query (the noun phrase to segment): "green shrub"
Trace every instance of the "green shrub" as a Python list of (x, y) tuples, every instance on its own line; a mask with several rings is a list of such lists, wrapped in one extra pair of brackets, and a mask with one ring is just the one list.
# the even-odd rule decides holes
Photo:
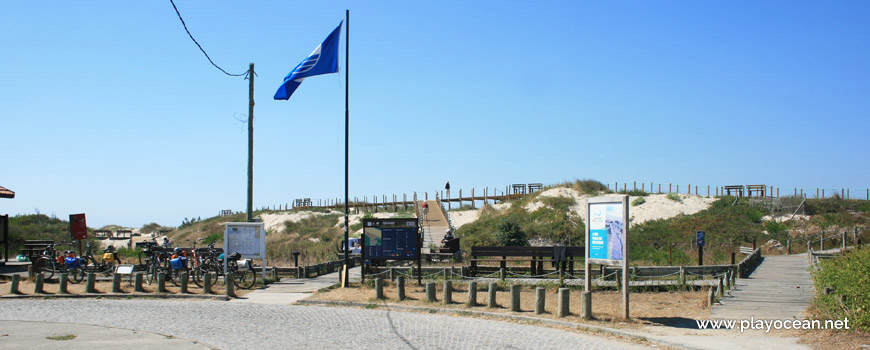
[(641, 190), (635, 189), (631, 190), (618, 192), (624, 194), (626, 194), (630, 196), (642, 197), (649, 196), (649, 193), (646, 192)]
[(224, 233), (222, 232), (218, 232), (209, 235), (204, 238), (202, 242), (202, 245), (206, 246), (206, 245), (217, 242), (222, 242), (224, 238)]
[(780, 234), (786, 232), (789, 226), (784, 222), (776, 222), (774, 219), (769, 221), (765, 222), (764, 226), (766, 231), (770, 234)]
[(679, 195), (675, 193), (669, 193), (667, 196), (668, 199), (682, 203), (683, 202)]
[(496, 239), (501, 246), (528, 246), (529, 244), (527, 233), (522, 228), (516, 219), (509, 217), (501, 220), (497, 227)]
[(638, 206), (645, 203), (645, 198), (643, 197), (639, 197), (637, 198), (631, 202), (631, 205), (634, 206)]
[(576, 203), (573, 197), (545, 197), (540, 197), (541, 202), (550, 207), (558, 211), (566, 212), (571, 210), (571, 207)]
[[(833, 320), (848, 318), (852, 329), (870, 333), (870, 290), (870, 248), (865, 248), (844, 254), (841, 258), (822, 261), (820, 265), (821, 269), (814, 273), (814, 279), (816, 294), (814, 301), (815, 306), (822, 312), (821, 318)], [(828, 296), (821, 293), (824, 287), (831, 287), (836, 291)], [(839, 295), (846, 295), (846, 303), (841, 303)]]
[(572, 188), (582, 194), (595, 195), (602, 192), (607, 192), (608, 190), (607, 186), (598, 181), (589, 179), (585, 179), (581, 180), (576, 180), (572, 185), (571, 183), (568, 187)]

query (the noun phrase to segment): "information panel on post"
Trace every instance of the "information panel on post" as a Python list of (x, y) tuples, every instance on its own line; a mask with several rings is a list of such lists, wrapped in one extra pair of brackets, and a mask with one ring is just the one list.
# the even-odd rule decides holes
[(589, 199), (587, 210), (588, 219), (587, 234), (587, 263), (614, 266), (622, 266), (627, 263), (627, 243), (628, 225), (627, 221), (628, 209), (625, 204), (626, 200), (622, 197), (599, 197)]
[(387, 219), (363, 219), (363, 232), (365, 236), (363, 255), (363, 260), (417, 260), (420, 255), (420, 237), (417, 218), (391, 218)]
[(225, 248), (225, 258), (231, 254), (236, 252), (242, 255), (242, 259), (260, 259), (263, 261), (262, 268), (263, 278), (265, 278), (266, 254), (266, 233), (264, 224), (261, 222), (227, 222), (225, 228), (224, 236)]

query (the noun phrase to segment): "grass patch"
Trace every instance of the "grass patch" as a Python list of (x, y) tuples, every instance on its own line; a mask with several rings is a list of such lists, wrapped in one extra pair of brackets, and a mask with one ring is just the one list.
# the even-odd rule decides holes
[[(865, 247), (848, 253), (839, 258), (821, 261), (821, 270), (815, 272), (813, 276), (816, 290), (816, 296), (814, 300), (814, 305), (820, 312), (818, 319), (823, 320), (832, 320), (848, 318), (851, 322), (853, 331), (870, 332), (870, 291), (870, 248)], [(826, 287), (834, 288), (834, 293), (826, 295), (820, 292)], [(845, 302), (841, 301), (841, 295), (845, 295)]]
[(634, 206), (638, 206), (645, 203), (646, 201), (644, 197), (639, 197), (637, 198), (631, 202), (631, 205)]
[(77, 336), (73, 334), (68, 334), (66, 335), (50, 336), (46, 337), (46, 339), (58, 341), (63, 341), (75, 339)]
[(666, 197), (671, 200), (678, 202), (683, 203), (683, 202), (679, 195), (675, 193), (668, 193)]

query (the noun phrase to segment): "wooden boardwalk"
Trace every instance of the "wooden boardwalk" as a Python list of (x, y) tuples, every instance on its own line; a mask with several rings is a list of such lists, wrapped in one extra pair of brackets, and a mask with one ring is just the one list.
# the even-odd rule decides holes
[(774, 256), (765, 257), (760, 266), (753, 272), (749, 278), (738, 279), (733, 290), (726, 294), (713, 308), (711, 312), (711, 319), (744, 319), (749, 320), (751, 316), (757, 319), (783, 320), (804, 319), (803, 314), (814, 294), (807, 256), (806, 254)]
[(427, 201), (429, 207), (428, 218), (426, 219), (420, 219), (424, 229), (424, 239), (421, 252), (425, 253), (432, 253), (430, 246), (434, 244), (436, 246), (440, 243), (449, 225), (447, 220), (440, 209), (436, 200)]

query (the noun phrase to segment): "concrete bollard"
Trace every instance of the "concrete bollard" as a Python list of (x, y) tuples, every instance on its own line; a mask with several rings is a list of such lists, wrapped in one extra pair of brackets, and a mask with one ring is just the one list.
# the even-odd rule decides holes
[(506, 277), (506, 270), (504, 268), (500, 268), (499, 271), (501, 281), (505, 281)]
[(375, 279), (375, 283), (376, 299), (380, 300), (385, 298), (384, 297), (383, 286), (384, 279), (379, 277)]
[(226, 291), (225, 292), (227, 297), (229, 297), (236, 298), (237, 296), (235, 292), (235, 282), (233, 278), (229, 276), (225, 278)]
[(167, 291), (165, 285), (165, 273), (161, 272), (157, 274), (157, 284), (158, 284), (157, 288), (157, 292), (160, 293), (166, 293)]
[(401, 301), (405, 300), (406, 296), (405, 295), (405, 280), (403, 276), (398, 276), (397, 279), (398, 299)]
[(510, 310), (514, 312), (521, 312), (520, 299), (521, 286), (519, 285), (510, 285)]
[(236, 298), (236, 281), (231, 277), (229, 278), (225, 278), (227, 290), (226, 289), (227, 297), (230, 298)]
[(181, 278), (180, 285), (180, 294), (187, 294), (188, 292), (188, 272), (182, 272), (179, 277)]
[(13, 276), (12, 274), (12, 279), (10, 287), (10, 294), (20, 294), (19, 288), (20, 280), (20, 276), (16, 274), (14, 274)]
[(444, 292), (443, 303), (446, 305), (452, 304), (452, 295), (453, 291), (452, 286), (452, 281), (448, 280), (447, 280), (443, 282), (443, 294)]
[(139, 272), (138, 271), (135, 275), (134, 280), (134, 292), (141, 293), (145, 292), (144, 288), (143, 287), (143, 281), (144, 277), (143, 273)]
[(36, 274), (35, 279), (34, 294), (39, 294), (44, 293), (43, 287), (44, 277), (41, 273), (40, 274)]
[(563, 317), (567, 317), (570, 313), (570, 290), (567, 288), (559, 288), (558, 293), (558, 317), (562, 318)]
[(430, 282), (425, 285), (425, 290), (427, 301), (428, 302), (435, 302), (436, 300), (435, 291), (436, 293), (436, 287), (434, 282)]
[(711, 287), (708, 292), (707, 304), (708, 308), (711, 308), (713, 306), (714, 302), (714, 292), (712, 287)]
[(35, 270), (32, 264), (30, 265), (28, 265), (28, 279), (31, 280), (35, 280), (36, 271)]
[(203, 289), (202, 294), (213, 294), (212, 289), (212, 282), (213, 284), (212, 277), (213, 275), (210, 273), (204, 273), (203, 276)]
[(112, 292), (115, 293), (120, 293), (122, 292), (121, 287), (121, 275), (117, 274), (113, 274), (112, 287)]
[(468, 283), (468, 296), (466, 306), (468, 307), (472, 307), (476, 306), (477, 302), (477, 282), (473, 281)]
[(94, 273), (90, 271), (87, 275), (86, 286), (86, 293), (95, 293), (97, 292), (95, 288), (96, 277)]
[(546, 293), (546, 289), (542, 287), (536, 287), (536, 299), (535, 314), (539, 315), (545, 313)]
[(581, 318), (585, 320), (592, 320), (592, 293), (589, 291), (582, 291), (581, 294)]
[(68, 288), (69, 280), (68, 273), (62, 273), (60, 274), (59, 285), (59, 293), (62, 294), (68, 294)]
[(498, 307), (497, 301), (496, 296), (497, 298), (496, 292), (497, 294), (497, 283), (494, 282), (490, 282), (488, 288), (488, 307), (490, 308), (494, 308)]

